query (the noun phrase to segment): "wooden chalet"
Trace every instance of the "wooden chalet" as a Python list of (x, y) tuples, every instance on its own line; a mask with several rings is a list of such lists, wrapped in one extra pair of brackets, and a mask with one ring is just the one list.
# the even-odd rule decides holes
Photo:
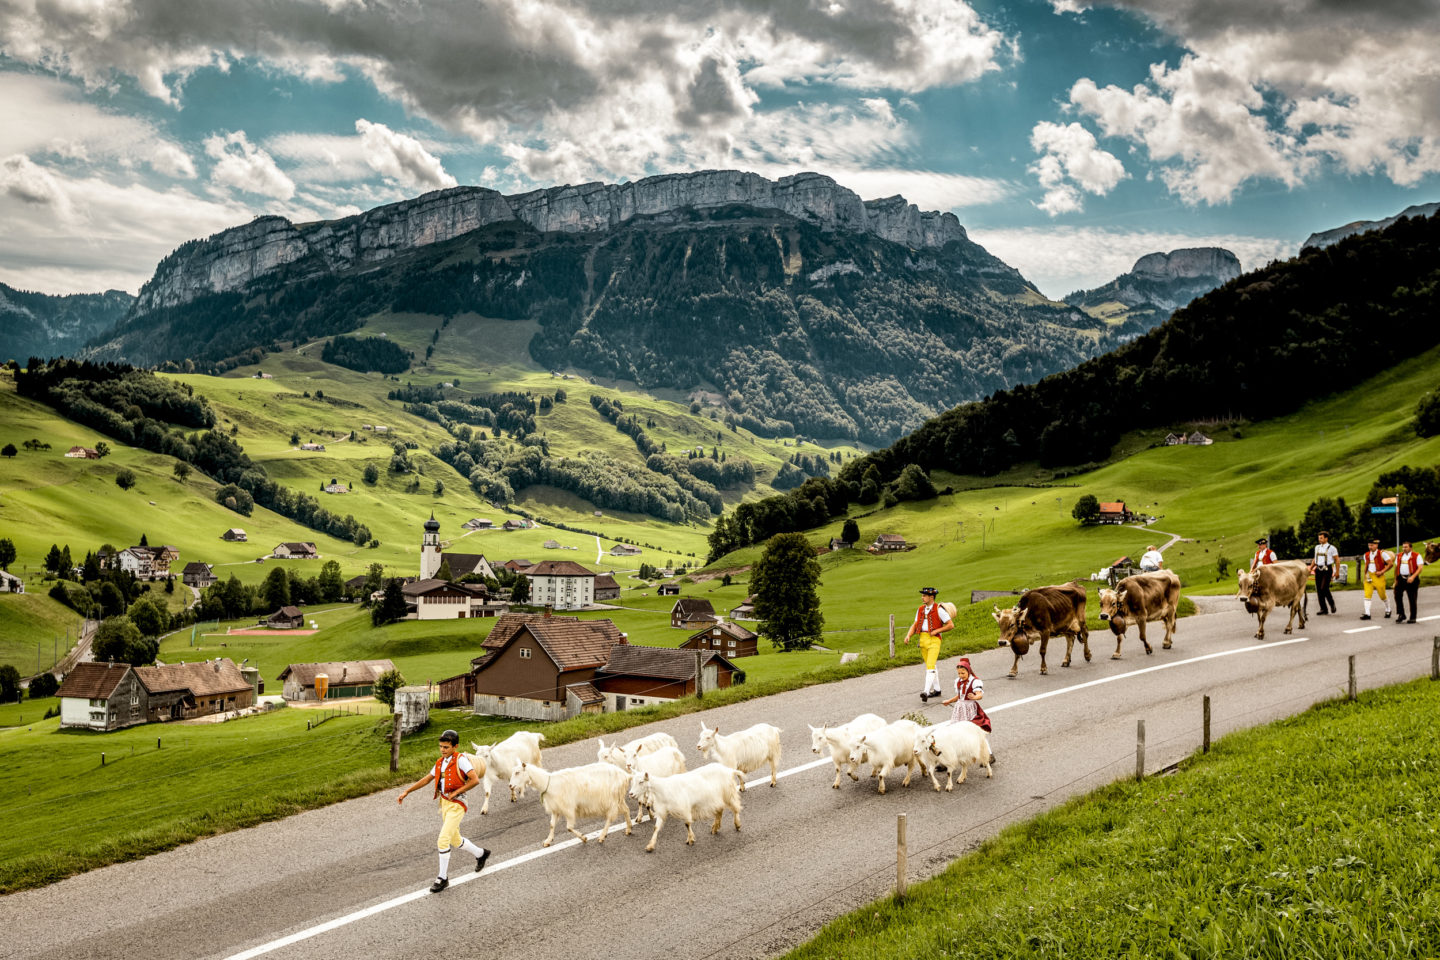
[(65, 677), (57, 692), (61, 706), (60, 727), (110, 731), (145, 722), (145, 691), (130, 664), (82, 662), (76, 664)]
[(680, 584), (676, 583), (661, 583), (657, 589), (657, 595), (662, 596), (678, 596), (680, 593)]
[(742, 619), (755, 620), (754, 595), (746, 596), (744, 601), (729, 611), (729, 617), (733, 620), (738, 620)]
[(147, 694), (145, 712), (147, 721), (155, 722), (215, 715), (244, 709), (254, 704), (255, 689), (232, 660), (217, 658), (216, 660), (193, 663), (182, 663), (133, 668)]
[(570, 715), (567, 687), (590, 682), (609, 656), (611, 648), (623, 641), (623, 636), (609, 619), (584, 621), (542, 616), (522, 623), (503, 642), (477, 661), (473, 672), (475, 687), (473, 707), (475, 713), (535, 720), (559, 720)]
[(717, 619), (712, 605), (708, 599), (692, 597), (682, 597), (675, 602), (671, 612), (671, 627), (697, 629), (710, 623)]
[(218, 578), (214, 573), (211, 564), (196, 561), (192, 561), (185, 566), (182, 572), (182, 582), (187, 586), (203, 589), (217, 582)]
[(751, 631), (734, 623), (720, 621), (695, 633), (682, 644), (680, 649), (697, 650), (712, 650), (732, 659), (742, 657), (758, 655), (758, 635)]
[(641, 547), (626, 543), (618, 543), (609, 551), (612, 556), (630, 556), (639, 555), (642, 551)]
[(289, 664), (276, 678), (282, 683), (282, 697), (286, 700), (317, 700), (316, 677), (322, 673), (327, 677), (326, 699), (372, 696), (375, 681), (383, 674), (396, 668), (389, 659), (375, 660)]
[[(615, 711), (673, 700), (695, 694), (696, 656), (693, 650), (632, 645), (627, 643), (615, 646), (604, 665), (597, 671), (591, 685), (609, 700)], [(724, 656), (712, 650), (701, 653), (701, 674), (706, 690), (723, 689), (743, 680), (743, 673)]]
[(259, 625), (274, 629), (296, 629), (304, 626), (304, 614), (298, 607), (287, 605), (282, 607), (268, 617), (261, 621)]
[(1113, 502), (1100, 502), (1099, 511), (1096, 522), (1103, 523), (1122, 524), (1130, 520), (1131, 516), (1124, 501), (1115, 501)]
[(901, 534), (880, 534), (867, 549), (869, 552), (876, 553), (904, 551), (912, 548)]
[(284, 542), (276, 546), (272, 552), (272, 556), (277, 559), (315, 559), (320, 556), (314, 542)]
[(77, 445), (70, 448), (64, 455), (67, 458), (92, 459), (96, 460), (101, 459), (98, 452), (94, 449)]
[(234, 542), (247, 542), (247, 534), (243, 529), (237, 528), (230, 528), (220, 535), (222, 540)]
[(612, 573), (596, 574), (594, 585), (594, 595), (593, 599), (597, 602), (606, 602), (620, 599), (621, 589)]
[(853, 549), (855, 545), (854, 542), (844, 540), (840, 538), (831, 538), (828, 549), (832, 552), (843, 550)]

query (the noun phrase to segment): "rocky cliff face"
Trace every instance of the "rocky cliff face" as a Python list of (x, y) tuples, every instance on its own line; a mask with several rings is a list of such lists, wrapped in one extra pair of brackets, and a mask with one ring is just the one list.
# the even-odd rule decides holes
[(1099, 288), (1071, 293), (1064, 301), (1077, 306), (1098, 306), (1105, 303), (1118, 302), (1133, 309), (1153, 309), (1166, 315), (1242, 274), (1240, 262), (1232, 252), (1221, 248), (1187, 248), (1164, 253), (1152, 253), (1139, 258), (1130, 272)]
[(867, 202), (826, 175), (803, 173), (773, 181), (737, 170), (656, 176), (624, 185), (593, 183), (544, 189), (508, 197), (483, 187), (460, 187), (381, 207), (346, 219), (298, 226), (280, 217), (259, 217), (252, 222), (182, 246), (160, 263), (155, 275), (142, 289), (132, 315), (183, 304), (205, 294), (236, 290), (278, 268), (303, 261), (300, 273), (315, 275), (375, 264), (422, 246), (448, 240), (493, 223), (520, 220), (543, 233), (608, 231), (637, 217), (678, 217), (683, 210), (739, 205), (774, 210), (825, 229), (867, 233), (912, 247), (939, 247), (967, 236), (953, 213), (922, 212), (899, 196)]
[(1334, 244), (1350, 236), (1369, 231), (1383, 229), (1406, 217), (1428, 217), (1440, 212), (1440, 203), (1430, 203), (1410, 206), (1397, 215), (1376, 221), (1356, 221), (1330, 230), (1312, 233), (1301, 246), (1302, 250), (1308, 248), (1324, 248)]

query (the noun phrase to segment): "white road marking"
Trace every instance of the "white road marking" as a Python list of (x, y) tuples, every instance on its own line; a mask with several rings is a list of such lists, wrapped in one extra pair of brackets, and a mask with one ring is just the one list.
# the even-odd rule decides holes
[(1158, 665), (1138, 670), (1106, 677), (1008, 702), (989, 708), (986, 713), (992, 713), (1071, 692), (1157, 671), (1241, 653), (1273, 649), (1279, 646), (1307, 641), (1309, 637), (1297, 637), (1289, 639), (1214, 653)]
[[(428, 896), (428, 890), (422, 889), (353, 912), (230, 956), (225, 960), (250, 960)], [(1284, 645), (1308, 641), (1309, 637), (1298, 637), (1275, 642), (1214, 653), (1141, 669), (1070, 686), (994, 706), (986, 712), (992, 713), (1098, 685), (1175, 667), (1241, 653), (1271, 649)], [(540, 848), (487, 867), (482, 874), (470, 873), (451, 879), (449, 887), (455, 887), (562, 851), (580, 844), (580, 840), (572, 837), (546, 848)], [(776, 776), (780, 779), (834, 763), (828, 756), (781, 771)], [(765, 775), (746, 783), (747, 790), (769, 784), (769, 775)], [(622, 822), (611, 826), (609, 833), (623, 830), (626, 825)], [(598, 830), (586, 835), (588, 840), (598, 838), (602, 832)]]
[(1440, 615), (1432, 615), (1424, 618), (1420, 618), (1412, 622), (1426, 622), (1435, 620), (1440, 619)]
[(1372, 625), (1370, 626), (1355, 628), (1342, 631), (1345, 634), (1353, 634), (1381, 629), (1380, 625)]

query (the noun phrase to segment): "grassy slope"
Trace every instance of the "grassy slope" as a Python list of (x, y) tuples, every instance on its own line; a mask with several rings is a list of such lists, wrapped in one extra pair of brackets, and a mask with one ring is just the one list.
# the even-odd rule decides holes
[(1440, 685), (1422, 680), (1364, 694), (1356, 704), (1334, 701), (1277, 724), (1227, 736), (1207, 755), (1195, 755), (1173, 776), (1114, 784), (1032, 820), (1010, 827), (930, 881), (911, 887), (903, 906), (881, 901), (835, 920), (788, 957), (843, 960), (950, 957), (1432, 957), (1440, 954), (1440, 876), (1434, 857), (1433, 799), (1440, 793), (1440, 747), (1433, 737), (1413, 737), (1413, 719), (1440, 711)]

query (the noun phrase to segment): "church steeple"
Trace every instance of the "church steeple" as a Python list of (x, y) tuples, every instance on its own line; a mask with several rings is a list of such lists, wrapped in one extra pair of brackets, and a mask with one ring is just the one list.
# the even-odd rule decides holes
[(424, 523), (420, 572), (420, 579), (430, 579), (436, 576), (442, 565), (442, 559), (439, 534), (440, 525), (435, 518), (432, 510), (431, 518)]

